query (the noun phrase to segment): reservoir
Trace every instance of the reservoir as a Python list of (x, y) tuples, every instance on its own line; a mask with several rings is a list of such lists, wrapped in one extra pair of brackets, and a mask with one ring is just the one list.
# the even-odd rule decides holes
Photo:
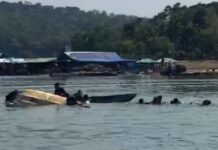
[[(73, 150), (143, 150), (147, 149), (162, 150), (173, 150), (177, 149), (198, 150), (215, 150), (218, 146), (218, 132), (217, 128), (218, 120), (218, 79), (154, 79), (147, 76), (134, 76), (92, 77), (51, 78), (47, 76), (9, 77), (0, 77), (0, 150)], [(57, 82), (62, 83), (67, 92), (74, 93), (80, 89), (89, 95), (105, 95), (131, 93), (137, 93), (137, 97), (128, 103), (92, 104), (90, 109), (85, 108), (65, 106), (53, 106), (21, 108), (6, 108), (4, 105), (4, 96), (14, 89), (25, 89), (29, 88), (41, 90), (49, 92), (53, 92), (54, 88), (53, 85)], [(139, 98), (143, 98), (146, 101), (151, 101), (153, 97), (158, 95), (162, 95), (165, 102), (169, 102), (175, 97), (179, 99), (183, 104), (176, 106), (169, 105), (157, 106), (136, 104)], [(212, 106), (202, 107), (194, 104), (189, 106), (190, 102), (198, 103), (206, 99), (212, 100)]]

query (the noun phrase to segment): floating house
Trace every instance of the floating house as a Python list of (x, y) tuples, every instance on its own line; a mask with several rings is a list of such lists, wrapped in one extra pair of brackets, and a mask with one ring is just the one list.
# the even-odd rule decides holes
[(55, 63), (56, 59), (57, 58), (30, 58), (26, 59), (22, 58), (0, 58), (0, 75), (31, 75), (46, 74), (50, 73), (50, 71), (53, 67)]
[(0, 75), (11, 75), (15, 74), (16, 70), (20, 69), (19, 68), (17, 65), (19, 63), (24, 61), (24, 59), (20, 58), (0, 58)]
[(105, 67), (113, 69), (115, 71), (119, 71), (125, 68), (123, 67), (129, 63), (132, 63), (136, 61), (132, 60), (126, 59), (120, 57), (117, 53), (113, 52), (101, 52), (83, 51), (71, 51), (69, 52), (64, 52), (58, 56), (57, 61), (61, 72), (67, 72), (78, 71), (82, 69), (85, 65), (92, 64), (96, 64), (101, 65)]
[(74, 51), (72, 52), (64, 52), (60, 54), (57, 58), (14, 58), (8, 58), (2, 53), (0, 53), (0, 75), (37, 75), (44, 74), (61, 73), (82, 72), (80, 71), (95, 72), (107, 72), (111, 73), (126, 72), (126, 71), (133, 72), (135, 68), (135, 61), (127, 59), (120, 57), (117, 53), (113, 52), (92, 52), (88, 51), (84, 52), (85, 51), (79, 52)]
[(24, 59), (24, 61), (17, 64), (21, 66), (23, 66), (27, 69), (28, 73), (32, 75), (45, 74), (49, 74), (54, 67), (55, 65), (55, 61), (56, 63), (57, 58), (56, 58), (50, 57), (52, 58), (30, 58)]

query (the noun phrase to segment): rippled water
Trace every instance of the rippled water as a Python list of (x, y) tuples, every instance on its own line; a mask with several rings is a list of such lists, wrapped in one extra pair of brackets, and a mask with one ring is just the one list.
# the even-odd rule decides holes
[[(147, 149), (158, 150), (179, 150), (177, 149), (186, 150), (213, 150), (218, 148), (218, 132), (217, 128), (218, 120), (218, 100), (217, 96), (218, 86), (218, 80), (182, 80), (154, 79), (144, 76), (93, 77), (76, 77), (65, 79), (52, 79), (46, 76), (39, 77), (0, 77), (0, 149), (3, 150), (101, 150), (143, 150)], [(128, 93), (136, 92), (138, 95), (132, 102), (119, 104), (92, 104), (90, 109), (75, 107), (61, 106), (52, 106), (17, 109), (9, 109), (4, 107), (4, 96), (13, 89), (32, 88), (53, 92), (53, 84), (58, 81), (65, 84), (64, 86), (69, 93), (75, 92), (80, 88), (90, 95), (102, 95)], [(177, 106), (163, 105), (165, 106), (148, 106), (135, 104), (139, 98), (144, 98), (147, 102), (157, 95), (163, 95), (163, 100), (169, 102), (173, 97), (178, 97), (184, 104)], [(210, 99), (214, 104), (208, 107), (200, 107), (196, 105), (188, 105), (189, 102), (200, 102), (205, 99)]]

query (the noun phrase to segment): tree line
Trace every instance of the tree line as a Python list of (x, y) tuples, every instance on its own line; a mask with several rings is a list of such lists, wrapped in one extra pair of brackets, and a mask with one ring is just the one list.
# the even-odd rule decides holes
[(27, 2), (10, 3), (6, 2), (0, 2), (0, 52), (5, 52), (8, 56), (19, 57), (48, 57), (55, 56), (67, 45), (71, 45), (71, 38), (75, 33), (89, 31), (102, 24), (108, 24), (111, 29), (117, 29), (122, 28), (123, 25), (134, 20), (135, 17), (131, 16), (122, 15), (108, 14), (102, 10), (102, 12), (95, 10), (85, 12), (76, 7), (64, 7), (42, 6), (40, 3), (34, 4)]
[(218, 3), (214, 2), (209, 4), (199, 4), (189, 7), (177, 3), (172, 6), (166, 6), (164, 10), (151, 18), (141, 18), (132, 16), (108, 14), (105, 12), (100, 12), (96, 10), (85, 12), (76, 7), (62, 7), (42, 6), (39, 2), (38, 4), (14, 3), (0, 2), (0, 51), (5, 52), (9, 55), (32, 57), (57, 56), (57, 54), (64, 50), (65, 45), (70, 45), (74, 51), (114, 51), (125, 57), (140, 59), (146, 57), (156, 58), (165, 57), (171, 57), (177, 59), (218, 59)]
[(161, 12), (152, 18), (148, 19), (142, 18), (137, 18), (133, 21), (123, 25), (122, 30), (114, 30), (108, 24), (99, 26), (90, 31), (82, 32), (74, 35), (71, 39), (72, 47), (76, 50), (92, 50), (107, 51), (113, 50), (127, 57), (136, 58), (141, 59), (139, 58), (149, 57), (153, 58), (170, 57), (177, 59), (218, 59), (218, 3), (215, 2), (210, 4), (199, 4), (191, 7), (181, 6), (180, 2), (172, 6), (168, 6)]

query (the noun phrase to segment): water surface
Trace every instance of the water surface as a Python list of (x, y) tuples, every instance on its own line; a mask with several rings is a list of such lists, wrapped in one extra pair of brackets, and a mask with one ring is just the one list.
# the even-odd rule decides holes
[[(129, 76), (107, 77), (84, 77), (60, 78), (52, 78), (45, 76), (39, 77), (0, 77), (0, 150), (73, 150), (143, 150), (147, 149), (158, 150), (173, 150), (178, 149), (185, 150), (213, 150), (218, 148), (218, 132), (217, 128), (218, 120), (218, 101), (217, 103), (218, 80), (215, 79), (191, 80), (186, 79), (182, 80), (154, 79), (144, 76)], [(12, 90), (17, 89), (33, 88), (50, 92), (53, 92), (53, 84), (56, 82), (61, 82), (69, 93), (75, 93), (79, 88), (90, 95), (103, 95), (129, 93), (135, 92), (139, 95), (130, 103), (112, 104), (92, 104), (90, 109), (76, 107), (60, 106), (50, 106), (29, 108), (9, 109), (4, 106), (4, 96)], [(140, 97), (146, 101), (150, 101), (155, 95), (162, 95), (164, 101), (168, 102), (176, 96), (185, 104), (178, 106), (172, 106), (168, 105), (162, 106), (148, 106), (135, 104)], [(214, 104), (208, 107), (200, 107), (196, 105), (188, 105), (189, 102), (200, 102), (205, 99), (210, 99)]]

